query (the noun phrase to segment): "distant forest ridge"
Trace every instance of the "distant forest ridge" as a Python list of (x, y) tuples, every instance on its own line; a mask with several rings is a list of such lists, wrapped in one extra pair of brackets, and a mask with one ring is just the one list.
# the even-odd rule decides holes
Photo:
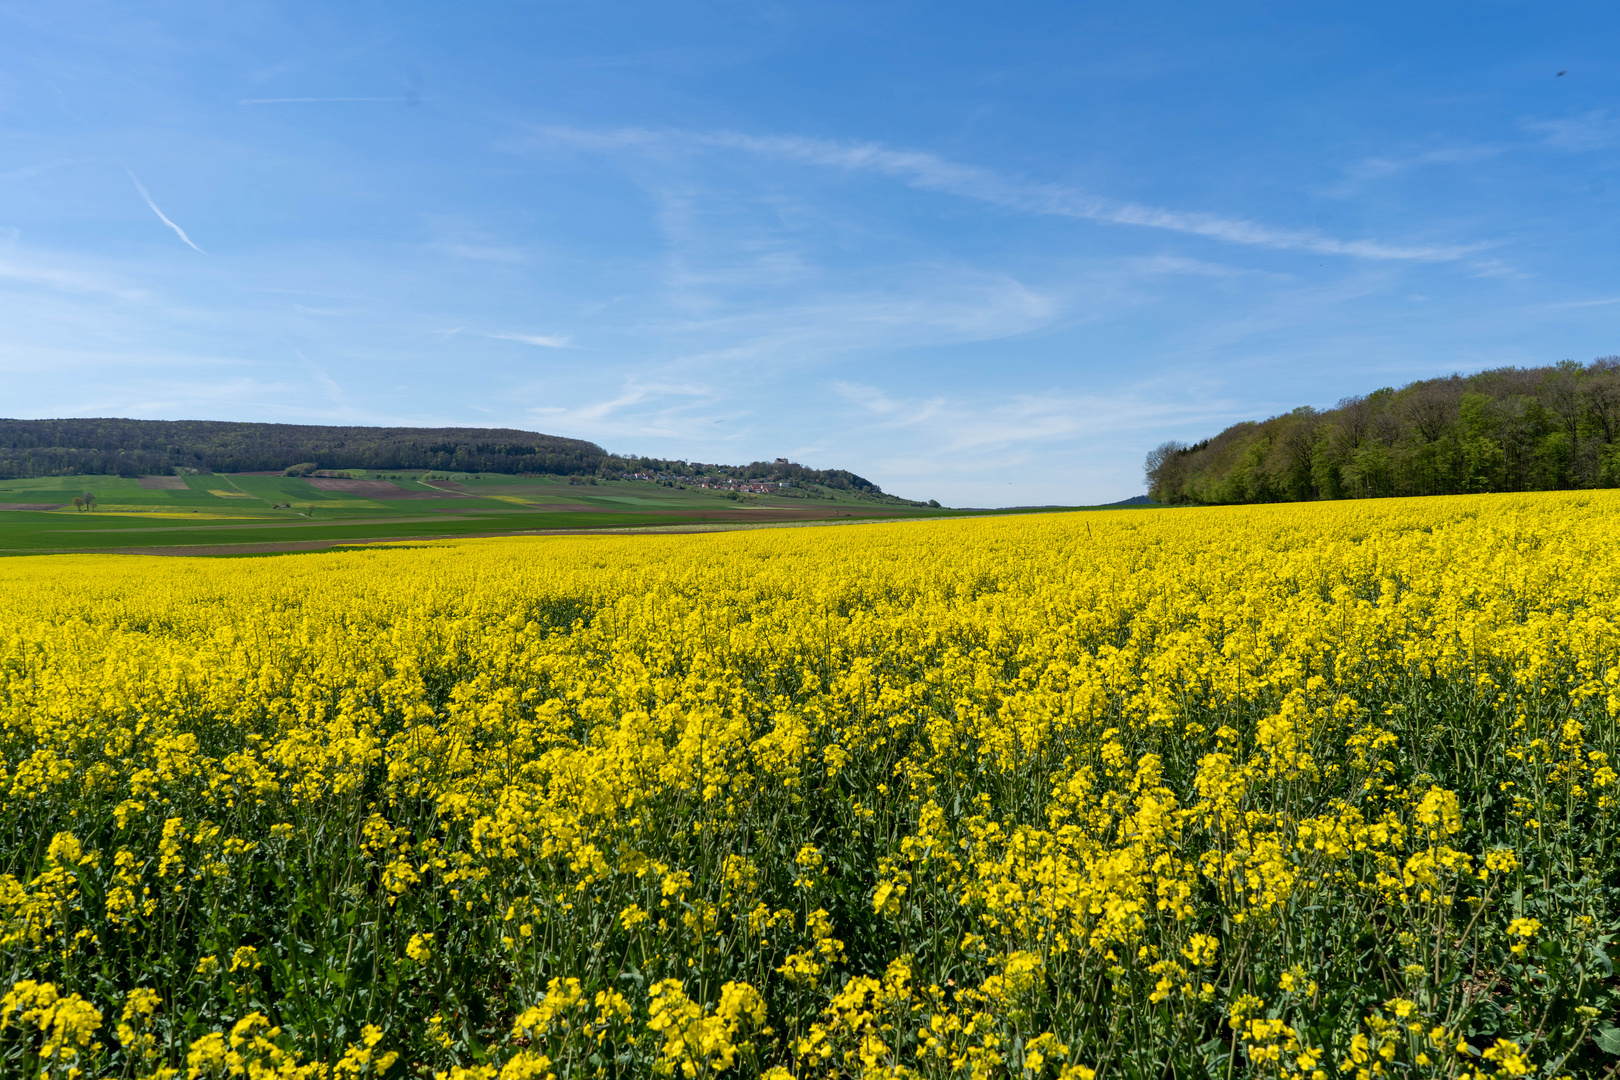
[(1187, 505), (1586, 488), (1620, 486), (1620, 356), (1609, 356), (1583, 366), (1573, 360), (1538, 368), (1504, 368), (1420, 381), (1343, 400), (1325, 412), (1305, 406), (1261, 422), (1243, 422), (1195, 445), (1169, 441), (1148, 454), (1145, 471), (1152, 499), (1162, 503)]
[(511, 429), (332, 426), (208, 421), (161, 421), (97, 418), (36, 420), (0, 419), (0, 479), (82, 474), (135, 476), (184, 472), (266, 472), (310, 463), (320, 469), (421, 470), (615, 478), (632, 474), (684, 477), (698, 475), (744, 480), (784, 480), (870, 494), (883, 494), (876, 484), (845, 470), (819, 470), (781, 461), (737, 466), (713, 465), (614, 455), (592, 442)]

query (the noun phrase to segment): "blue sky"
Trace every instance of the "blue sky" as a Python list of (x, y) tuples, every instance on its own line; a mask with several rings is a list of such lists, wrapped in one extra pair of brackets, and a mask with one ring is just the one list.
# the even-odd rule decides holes
[(733, 463), (778, 456), (857, 471), (899, 494), (965, 506), (1107, 501), (1140, 493), (1143, 454), (1165, 438), (1196, 439), (1231, 423), (1432, 375), (1620, 353), (1620, 9), (1611, 3), (1196, 4), (700, 3), (92, 3), (0, 4), (0, 414), (519, 427), (591, 439), (615, 451)]

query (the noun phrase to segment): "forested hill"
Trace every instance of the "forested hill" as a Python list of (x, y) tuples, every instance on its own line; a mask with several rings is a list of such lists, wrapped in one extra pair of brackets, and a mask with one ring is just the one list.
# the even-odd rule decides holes
[(818, 470), (779, 460), (738, 466), (712, 465), (613, 455), (591, 442), (511, 429), (329, 426), (209, 421), (158, 421), (100, 418), (37, 420), (0, 419), (0, 479), (62, 475), (153, 475), (179, 471), (224, 472), (280, 471), (300, 464), (320, 469), (414, 470), (619, 477), (638, 475), (678, 481), (704, 477), (746, 481), (789, 481), (881, 496), (879, 486), (845, 469)]
[(278, 471), (299, 463), (312, 462), (323, 468), (414, 469), (564, 474), (594, 473), (606, 455), (602, 448), (589, 442), (509, 429), (352, 427), (206, 421), (158, 421), (99, 419), (0, 420), (0, 477), (20, 477), (74, 474), (160, 474), (186, 469), (215, 472)]
[(1421, 381), (1342, 400), (1335, 408), (1320, 412), (1307, 406), (1261, 422), (1243, 422), (1197, 444), (1165, 443), (1149, 454), (1145, 468), (1152, 498), (1171, 504), (1211, 504), (1620, 486), (1620, 355), (1583, 365), (1570, 361), (1542, 368), (1507, 368)]

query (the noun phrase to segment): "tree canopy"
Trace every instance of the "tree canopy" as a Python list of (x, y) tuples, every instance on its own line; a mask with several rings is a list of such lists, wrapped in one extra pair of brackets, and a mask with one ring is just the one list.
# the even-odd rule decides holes
[(1214, 504), (1620, 486), (1620, 355), (1581, 364), (1571, 361), (1540, 368), (1504, 368), (1427, 380), (1345, 399), (1323, 412), (1304, 406), (1260, 422), (1243, 422), (1195, 445), (1167, 441), (1147, 455), (1146, 475), (1152, 499), (1169, 504)]
[(0, 419), (0, 479), (66, 475), (153, 475), (188, 470), (203, 472), (262, 472), (292, 470), (305, 474), (327, 469), (408, 470), (619, 477), (641, 473), (681, 478), (720, 477), (740, 481), (788, 482), (881, 496), (879, 485), (844, 469), (814, 469), (781, 460), (735, 466), (613, 455), (591, 442), (511, 429), (331, 426), (207, 421), (157, 421), (107, 418), (33, 420)]
[(82, 419), (0, 420), (0, 477), (85, 474), (155, 475), (185, 469), (212, 472), (280, 471), (293, 464), (312, 460), (322, 468), (413, 469), (561, 474), (595, 472), (607, 454), (591, 442), (509, 429), (329, 426), (209, 421), (158, 421), (104, 418)]

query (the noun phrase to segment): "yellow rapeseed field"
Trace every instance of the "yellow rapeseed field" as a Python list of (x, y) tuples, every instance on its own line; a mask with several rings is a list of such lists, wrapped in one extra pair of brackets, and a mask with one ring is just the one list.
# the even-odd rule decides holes
[(705, 535), (502, 539), (250, 559), (71, 556), (0, 561), (0, 1073), (7, 1077), (440, 1077), (449, 1080), (646, 1077), (1344, 1078), (1611, 1075), (1620, 1061), (1616, 745), (1620, 695), (1620, 492), (1591, 492), (1152, 512), (1075, 514)]

